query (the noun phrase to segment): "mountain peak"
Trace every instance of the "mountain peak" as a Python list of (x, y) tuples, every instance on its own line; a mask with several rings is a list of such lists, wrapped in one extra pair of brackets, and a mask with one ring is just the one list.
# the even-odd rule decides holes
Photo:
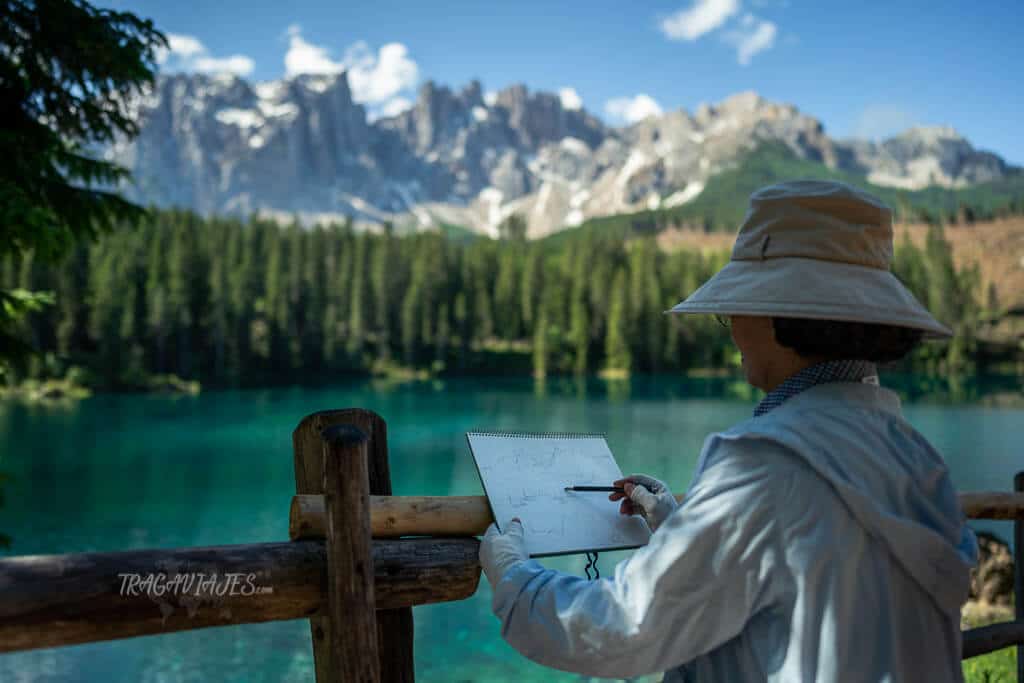
[(748, 90), (733, 94), (722, 101), (717, 108), (726, 112), (745, 113), (750, 113), (755, 111), (768, 103), (759, 94), (752, 90)]
[(284, 80), (289, 83), (297, 85), (317, 93), (322, 93), (339, 86), (350, 93), (347, 71), (340, 71), (342, 72), (323, 74), (298, 74)]
[(923, 125), (909, 128), (898, 136), (899, 138), (917, 141), (929, 144), (936, 144), (943, 141), (956, 142), (964, 142), (965, 138), (961, 135), (950, 125)]
[(483, 92), (482, 85), (479, 80), (473, 78), (462, 90), (460, 95), (465, 102), (470, 106), (486, 106), (483, 97)]

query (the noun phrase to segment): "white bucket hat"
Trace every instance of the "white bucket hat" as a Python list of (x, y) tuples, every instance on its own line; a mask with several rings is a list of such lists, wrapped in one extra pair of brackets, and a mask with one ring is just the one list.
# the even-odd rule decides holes
[(667, 312), (788, 317), (886, 324), (922, 330), (926, 339), (952, 337), (952, 332), (934, 318), (890, 271), (893, 249), (892, 211), (881, 200), (846, 184), (834, 181), (798, 180), (762, 187), (751, 196), (749, 209), (737, 235), (730, 262), (692, 294)]

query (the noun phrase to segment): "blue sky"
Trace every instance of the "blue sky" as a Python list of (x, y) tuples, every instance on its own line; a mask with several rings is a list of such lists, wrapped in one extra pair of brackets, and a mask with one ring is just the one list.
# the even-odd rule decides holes
[(230, 70), (257, 81), (276, 79), (295, 72), (349, 69), (355, 95), (376, 115), (400, 109), (414, 98), (417, 85), (428, 79), (458, 88), (476, 77), (489, 92), (521, 81), (531, 88), (564, 93), (564, 102), (582, 101), (582, 106), (612, 123), (678, 107), (693, 111), (700, 102), (714, 103), (738, 91), (753, 90), (770, 100), (791, 103), (821, 120), (830, 136), (885, 137), (915, 124), (953, 126), (977, 147), (996, 152), (1014, 164), (1024, 165), (1024, 68), (1024, 3), (996, 1), (969, 3), (892, 1), (864, 9), (866, 3), (799, 0), (687, 0), (683, 2), (408, 2), (272, 2), (220, 0), (214, 3), (121, 0), (100, 6), (123, 8), (154, 20), (158, 28), (174, 37), (173, 51), (164, 58), (163, 70)]

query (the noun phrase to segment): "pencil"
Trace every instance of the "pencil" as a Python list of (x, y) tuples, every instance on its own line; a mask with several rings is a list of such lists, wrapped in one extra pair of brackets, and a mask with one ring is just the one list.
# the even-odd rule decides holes
[(564, 491), (595, 492), (617, 492), (624, 493), (624, 489), (621, 487), (607, 486), (567, 486)]

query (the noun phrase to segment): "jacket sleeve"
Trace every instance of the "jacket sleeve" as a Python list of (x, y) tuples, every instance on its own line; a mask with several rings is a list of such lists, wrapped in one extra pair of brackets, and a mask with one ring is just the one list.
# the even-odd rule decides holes
[(772, 600), (772, 573), (784, 559), (777, 507), (794, 469), (782, 448), (764, 442), (715, 440), (703, 471), (681, 505), (642, 548), (616, 566), (613, 577), (590, 581), (546, 568), (532, 560), (517, 564), (498, 582), (493, 597), (493, 611), (502, 621), (502, 636), (523, 655), (546, 666), (599, 677), (627, 677), (665, 671), (713, 649), (739, 633), (749, 618)]

